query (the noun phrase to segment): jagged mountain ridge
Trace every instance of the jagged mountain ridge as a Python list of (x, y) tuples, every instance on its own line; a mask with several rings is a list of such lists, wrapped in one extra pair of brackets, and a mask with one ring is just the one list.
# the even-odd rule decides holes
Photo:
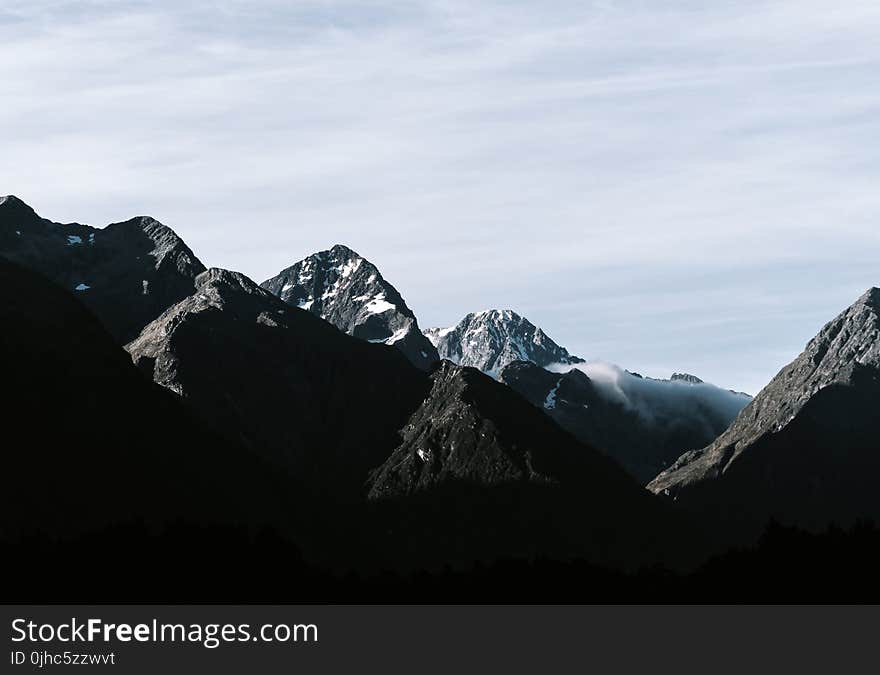
[(740, 414), (727, 431), (706, 448), (686, 453), (648, 485), (652, 491), (668, 496), (685, 507), (744, 513), (756, 521), (772, 517), (805, 526), (820, 527), (836, 517), (844, 522), (859, 517), (880, 517), (880, 501), (875, 496), (874, 477), (880, 466), (880, 441), (873, 420), (880, 397), (880, 289), (872, 288), (819, 332), (796, 359), (786, 366)]
[(263, 282), (261, 286), (273, 293), (289, 304), (308, 311), (331, 323), (344, 332), (364, 340), (393, 346), (403, 352), (413, 364), (424, 370), (440, 359), (436, 349), (421, 333), (415, 316), (396, 289), (384, 279), (376, 266), (346, 246), (336, 245), (330, 249), (313, 254), (284, 270), (274, 277)]
[(691, 375), (687, 379), (655, 380), (616, 370), (618, 380), (611, 382), (592, 379), (578, 368), (563, 372), (551, 372), (530, 362), (517, 361), (505, 367), (499, 378), (538, 408), (542, 409), (563, 428), (583, 442), (603, 450), (642, 484), (649, 482), (660, 471), (674, 462), (685, 450), (704, 446), (724, 431), (742, 407), (748, 402), (748, 398), (704, 383)]
[[(402, 499), (387, 497), (340, 509), (339, 501), (313, 492), (305, 497), (276, 465), (267, 466), (247, 448), (216, 435), (186, 411), (183, 402), (195, 410), (199, 387), (183, 387), (181, 400), (146, 380), (101, 324), (73, 295), (37, 274), (0, 259), (0, 312), (6, 410), (17, 422), (8, 429), (2, 460), (7, 475), (39, 475), (39, 481), (10, 481), (1, 496), (0, 545), (11, 553), (22, 540), (29, 564), (46, 573), (59, 566), (78, 570), (98, 566), (104, 555), (117, 555), (130, 570), (177, 561), (167, 576), (160, 571), (151, 592), (187, 593), (203, 575), (200, 565), (218, 566), (211, 583), (222, 584), (224, 575), (234, 597), (251, 597), (257, 587), (271, 600), (272, 584), (253, 583), (260, 571), (294, 575), (286, 590), (294, 601), (306, 592), (297, 576), (303, 568), (296, 549), (315, 538), (321, 551), (343, 548), (334, 561), (361, 571), (413, 565), (436, 567), (446, 561), (583, 554), (610, 565), (631, 567), (665, 558), (668, 542), (680, 533), (669, 514), (618, 470), (543, 421), (533, 428), (528, 418), (538, 415), (508, 389), (477, 372), (446, 364), (437, 392), (413, 391), (413, 400), (446, 408), (464, 405), (485, 429), (496, 428), (491, 443), (528, 462), (527, 451), (535, 451), (535, 467), (553, 480), (530, 487), (513, 475), (498, 483), (483, 482), (485, 471), (469, 472), (466, 485), (455, 476), (418, 487)], [(165, 317), (177, 349), (187, 324), (204, 322), (205, 331), (194, 345), (210, 352), (233, 336), (243, 339), (254, 325), (298, 334), (302, 360), (310, 363), (327, 341), (355, 349), (342, 368), (354, 367), (369, 352), (425, 383), (432, 380), (395, 351), (350, 338), (315, 317), (288, 307), (239, 274), (211, 269), (199, 277), (196, 297)], [(128, 574), (87, 576), (92, 593), (140, 592)], [(19, 579), (34, 593), (41, 580), (29, 565), (18, 565)], [(313, 411), (292, 405), (290, 423), (308, 422)], [(272, 333), (257, 331), (255, 350), (273, 346)], [(185, 348), (173, 368), (181, 378), (192, 355)], [(539, 445), (509, 427), (513, 421), (542, 440)], [(218, 352), (228, 360), (235, 349), (198, 355), (211, 365)], [(592, 491), (575, 488), (586, 475), (598, 482)], [(454, 435), (469, 444), (467, 428), (460, 427)], [(556, 482), (567, 482), (572, 489), (557, 491)], [(158, 367), (158, 361), (139, 364), (145, 370)], [(497, 447), (478, 450), (497, 458)], [(45, 424), (47, 410), (52, 410), (53, 424)], [(548, 466), (548, 455), (562, 455)], [(350, 454), (337, 459), (357, 461)]]
[[(399, 351), (351, 337), (308, 312), (301, 312), (238, 273), (212, 269), (197, 277), (197, 292), (166, 311), (127, 347), (136, 363), (159, 383), (177, 392), (211, 424), (276, 466), (313, 507), (320, 505), (322, 526), (310, 535), (323, 542), (313, 550), (339, 550), (338, 559), (379, 556), (384, 564), (402, 564), (415, 558), (420, 566), (494, 556), (541, 554), (538, 541), (546, 543), (545, 554), (596, 555), (597, 559), (649, 563), (670, 552), (658, 532), (674, 537), (678, 527), (647, 493), (598, 452), (575, 441), (508, 388), (477, 371), (445, 362), (429, 374), (414, 367)], [(431, 438), (451, 440), (444, 454), (444, 472), (421, 474), (394, 469), (404, 457), (418, 456), (409, 431), (427, 427)], [(575, 509), (590, 494), (620, 505), (619, 509)], [(498, 506), (509, 503), (532, 518), (499, 522)], [(429, 536), (440, 548), (426, 540), (418, 551), (409, 550), (412, 540)], [(582, 533), (598, 530), (606, 533), (599, 542)], [(442, 514), (468, 514), (464, 520), (437, 517)], [(563, 456), (548, 471), (546, 458)], [(333, 534), (342, 526), (348, 534), (341, 540)], [(522, 469), (532, 463), (535, 475)]]
[(195, 293), (168, 309), (127, 346), (135, 363), (159, 384), (178, 393), (211, 424), (270, 461), (304, 491), (320, 495), (336, 494), (341, 499), (357, 499), (367, 471), (382, 461), (395, 442), (397, 432), (425, 392), (424, 378), (398, 351), (352, 338), (314, 315), (294, 308), (241, 274), (213, 267), (197, 277)]
[(539, 328), (513, 310), (487, 310), (466, 315), (457, 325), (446, 328), (432, 328), (424, 331), (429, 340), (435, 345), (440, 356), (457, 364), (476, 368), (495, 377), (508, 365), (515, 361), (530, 361), (541, 367), (556, 363), (563, 364), (582, 363), (583, 359), (569, 354), (567, 350), (554, 342)]
[(206, 268), (183, 241), (168, 227), (149, 217), (138, 217), (100, 229), (77, 223), (58, 223), (42, 218), (30, 207), (13, 195), (0, 199), (0, 254), (13, 262), (43, 274), (71, 292), (96, 313), (117, 341), (124, 344), (135, 337), (145, 325), (169, 306), (192, 292), (194, 278)]

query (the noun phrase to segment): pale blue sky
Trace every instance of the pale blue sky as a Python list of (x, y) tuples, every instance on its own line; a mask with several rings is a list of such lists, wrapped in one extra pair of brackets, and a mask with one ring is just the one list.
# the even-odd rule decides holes
[(59, 0), (5, 0), (0, 7), (0, 194), (17, 194), (48, 218), (101, 224), (150, 213), (179, 231), (206, 264), (237, 269), (260, 281), (314, 250), (345, 242), (379, 265), (426, 326), (452, 324), (467, 312), (496, 306), (520, 310), (573, 352), (660, 377), (684, 369), (716, 383), (754, 393), (828, 320), (871, 285), (880, 285), (880, 155), (880, 2), (796, 0), (527, 2), (494, 1), (356, 2), (317, 1), (69, 2)]

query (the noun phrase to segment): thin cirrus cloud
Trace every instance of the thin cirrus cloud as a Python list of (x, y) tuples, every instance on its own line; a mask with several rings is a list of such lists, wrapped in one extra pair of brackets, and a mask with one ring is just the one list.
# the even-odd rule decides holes
[(206, 263), (238, 269), (260, 281), (311, 252), (343, 241), (374, 261), (402, 292), (425, 325), (450, 325), (469, 311), (510, 306), (528, 316), (573, 352), (662, 378), (683, 369), (726, 387), (755, 393), (831, 317), (880, 279), (879, 161), (872, 147), (879, 131), (880, 4), (853, 0), (835, 8), (816, 0), (523, 2), (428, 0), (420, 2), (319, 1), (89, 2), (10, 0), (0, 10), (0, 128), (4, 132), (0, 192), (18, 194), (48, 218), (104, 224), (148, 212), (177, 229)]

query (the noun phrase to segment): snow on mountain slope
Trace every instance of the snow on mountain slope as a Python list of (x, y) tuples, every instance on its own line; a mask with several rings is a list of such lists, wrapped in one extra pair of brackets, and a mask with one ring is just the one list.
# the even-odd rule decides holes
[(422, 369), (427, 369), (439, 359), (436, 349), (421, 333), (415, 316), (396, 289), (384, 279), (378, 269), (371, 263), (346, 246), (336, 245), (330, 249), (313, 254), (262, 283), (262, 287), (276, 295), (289, 304), (317, 315), (346, 333), (370, 342), (391, 345), (403, 352), (413, 364)]
[(566, 349), (558, 345), (541, 330), (525, 318), (510, 310), (489, 310), (469, 314), (454, 327), (426, 329), (425, 334), (436, 348), (441, 357), (461, 365), (474, 367), (497, 378), (502, 369), (515, 361), (529, 361), (543, 367), (555, 363), (569, 364), (582, 363), (583, 359), (570, 355)]

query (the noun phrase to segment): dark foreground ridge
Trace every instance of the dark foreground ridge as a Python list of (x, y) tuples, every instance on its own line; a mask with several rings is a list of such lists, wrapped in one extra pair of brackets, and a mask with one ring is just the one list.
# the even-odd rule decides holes
[(9, 423), (5, 426), (2, 459), (6, 484), (0, 495), (0, 530), (6, 538), (30, 533), (51, 539), (72, 537), (137, 518), (151, 526), (181, 520), (208, 525), (239, 522), (261, 526), (271, 525), (273, 512), (283, 501), (279, 483), (263, 462), (239, 446), (222, 439), (200, 423), (171, 394), (142, 376), (101, 324), (75, 297), (39, 275), (0, 259), (0, 351), (3, 369), (2, 396), (4, 414)]
[(543, 558), (530, 561), (510, 559), (476, 564), (467, 569), (444, 568), (403, 574), (393, 571), (335, 573), (306, 562), (294, 544), (269, 530), (251, 531), (243, 527), (172, 525), (160, 531), (135, 521), (59, 543), (39, 536), (0, 540), (0, 553), (8, 564), (7, 574), (17, 582), (7, 588), (6, 603), (266, 603), (396, 603), (403, 604), (540, 603), (711, 603), (868, 603), (880, 601), (876, 570), (880, 562), (880, 531), (868, 523), (847, 530), (833, 529), (817, 534), (771, 524), (755, 546), (714, 557), (692, 573), (683, 576), (658, 567), (630, 574), (577, 560), (563, 561)]

